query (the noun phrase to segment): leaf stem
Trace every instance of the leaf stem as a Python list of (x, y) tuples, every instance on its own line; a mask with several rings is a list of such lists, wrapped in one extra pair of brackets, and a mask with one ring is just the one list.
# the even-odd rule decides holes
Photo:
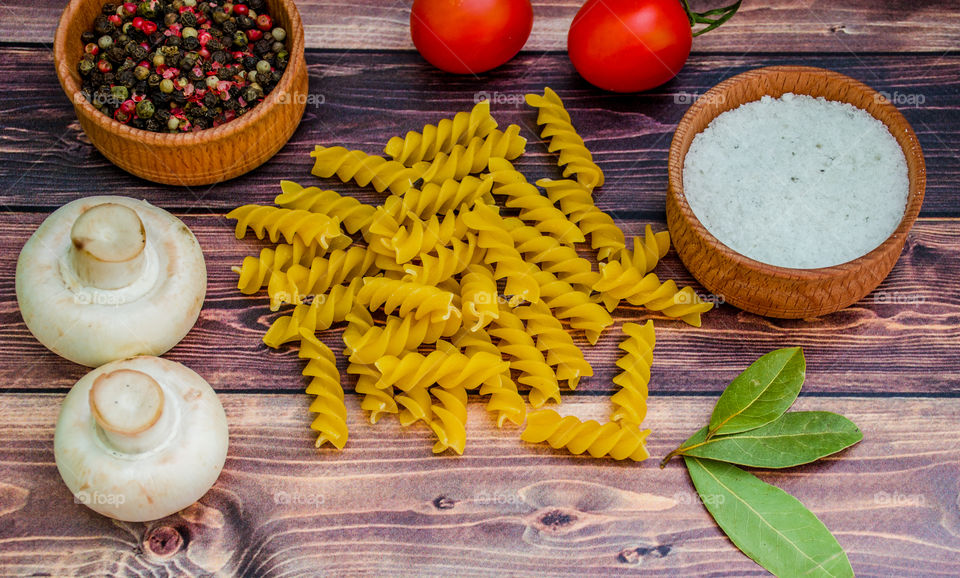
[(720, 26), (730, 19), (738, 10), (743, 0), (738, 0), (732, 4), (721, 8), (713, 9), (700, 13), (694, 11), (690, 8), (688, 0), (680, 0), (692, 28), (698, 24), (705, 24), (705, 27), (693, 32), (692, 35), (695, 37), (710, 31)]

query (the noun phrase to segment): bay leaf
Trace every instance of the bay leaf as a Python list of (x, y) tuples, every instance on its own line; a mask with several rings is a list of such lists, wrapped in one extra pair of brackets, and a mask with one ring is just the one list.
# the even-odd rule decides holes
[(820, 576), (853, 577), (853, 571), (846, 554), (825, 525), (797, 499), (780, 489), (767, 483), (731, 464), (693, 457), (684, 457), (687, 469), (702, 502), (720, 527), (737, 547), (756, 562), (777, 576)]
[(858, 442), (863, 438), (863, 434), (854, 423), (842, 415), (821, 411), (787, 412), (769, 424), (741, 433), (707, 438), (708, 429), (704, 427), (679, 447), (673, 454), (706, 458), (750, 467), (769, 468), (785, 468), (808, 463), (840, 451)]
[(793, 404), (803, 384), (805, 371), (805, 361), (801, 348), (796, 347), (776, 350), (766, 354), (752, 364), (728, 385), (718, 400), (711, 416), (707, 437), (730, 434), (746, 431), (765, 425), (777, 419)]

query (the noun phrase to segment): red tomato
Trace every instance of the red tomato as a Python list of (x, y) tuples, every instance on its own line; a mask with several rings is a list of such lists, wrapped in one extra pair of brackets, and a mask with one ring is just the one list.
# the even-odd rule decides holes
[(524, 45), (532, 29), (533, 13), (530, 0), (415, 0), (412, 7), (410, 25), (413, 42), (422, 56), (433, 65), (445, 71), (455, 73), (480, 73), (501, 65), (515, 56)]
[(575, 16), (568, 34), (568, 54), (575, 68), (587, 81), (603, 89), (619, 92), (632, 92), (646, 90), (661, 85), (675, 76), (685, 64), (691, 50), (692, 38), (691, 26), (679, 0), (587, 0)]

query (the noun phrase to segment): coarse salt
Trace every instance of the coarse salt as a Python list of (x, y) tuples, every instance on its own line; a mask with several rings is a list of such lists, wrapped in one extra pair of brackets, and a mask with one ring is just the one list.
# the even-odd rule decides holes
[(683, 179), (684, 193), (693, 212), (710, 233), (733, 250), (760, 262), (784, 267), (808, 269), (842, 264), (871, 252), (895, 231), (905, 212), (909, 186), (905, 154), (885, 125), (868, 113), (850, 104), (788, 93), (777, 99), (769, 96), (720, 114), (693, 140), (684, 160)]

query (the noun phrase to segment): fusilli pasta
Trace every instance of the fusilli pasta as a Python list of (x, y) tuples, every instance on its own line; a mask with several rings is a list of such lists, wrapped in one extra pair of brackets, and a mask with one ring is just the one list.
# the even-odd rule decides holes
[(409, 131), (405, 137), (394, 137), (389, 140), (385, 148), (386, 155), (399, 162), (409, 165), (422, 161), (430, 161), (440, 152), (449, 153), (454, 145), (467, 143), (474, 137), (485, 137), (497, 127), (497, 123), (490, 114), (489, 101), (480, 101), (468, 112), (459, 112), (451, 119), (443, 119), (435, 125), (426, 124), (420, 132)]
[(644, 442), (650, 430), (641, 430), (632, 424), (609, 422), (602, 424), (594, 420), (584, 421), (572, 416), (563, 417), (551, 408), (529, 413), (527, 417), (527, 426), (520, 436), (522, 440), (532, 443), (546, 442), (555, 449), (565, 448), (574, 455), (579, 455), (585, 452), (596, 458), (608, 456), (616, 460), (630, 459), (634, 461), (643, 461), (649, 457)]
[(305, 188), (293, 181), (281, 181), (281, 187), (282, 193), (275, 198), (274, 204), (283, 208), (305, 210), (309, 212), (324, 214), (331, 217), (339, 218), (343, 227), (348, 233), (353, 234), (367, 227), (375, 211), (375, 206), (364, 204), (351, 197), (345, 197), (332, 190), (325, 190), (315, 187)]
[(316, 396), (308, 411), (318, 414), (311, 424), (311, 428), (319, 433), (315, 445), (320, 448), (327, 441), (338, 449), (343, 449), (348, 439), (347, 413), (344, 401), (344, 394), (340, 381), (340, 377), (333, 352), (316, 337), (315, 333), (307, 330), (300, 330), (301, 343), (298, 356), (309, 361), (301, 374), (312, 379), (306, 390), (306, 394)]
[(637, 425), (642, 423), (647, 411), (648, 386), (655, 343), (655, 335), (653, 321), (648, 321), (643, 325), (632, 323), (623, 323), (623, 333), (628, 336), (620, 343), (619, 348), (626, 353), (617, 361), (617, 365), (622, 371), (613, 378), (613, 383), (622, 388), (610, 398), (615, 408), (610, 420)]
[(225, 216), (229, 219), (237, 219), (235, 234), (238, 239), (244, 238), (247, 229), (252, 229), (259, 240), (268, 235), (271, 242), (277, 243), (281, 235), (288, 244), (293, 244), (298, 237), (305, 244), (315, 243), (325, 249), (330, 246), (330, 241), (342, 235), (338, 219), (321, 214), (300, 210), (285, 209), (271, 206), (246, 205), (236, 208)]
[(541, 126), (541, 137), (549, 141), (548, 150), (552, 152), (559, 152), (558, 164), (563, 168), (564, 178), (573, 177), (590, 190), (603, 185), (604, 181), (603, 172), (593, 160), (593, 156), (586, 147), (583, 140), (573, 127), (570, 116), (558, 95), (548, 87), (544, 89), (544, 95), (530, 94), (526, 95), (526, 101), (529, 105), (538, 109), (537, 124)]

